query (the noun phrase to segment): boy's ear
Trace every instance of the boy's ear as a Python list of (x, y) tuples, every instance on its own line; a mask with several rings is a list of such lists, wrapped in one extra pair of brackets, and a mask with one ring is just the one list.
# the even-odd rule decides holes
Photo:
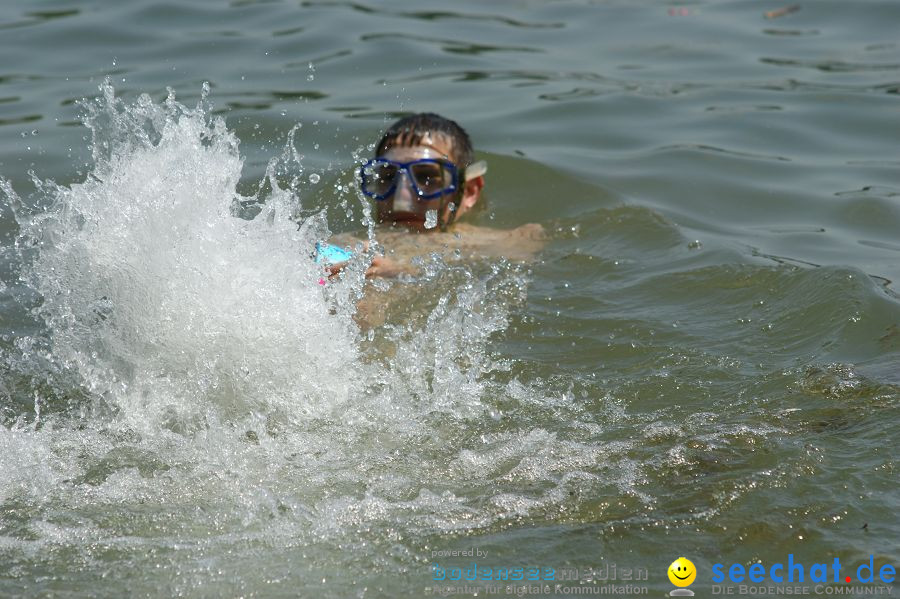
[(460, 202), (460, 211), (463, 212), (473, 208), (479, 200), (481, 192), (484, 186), (484, 176), (479, 176), (465, 182), (464, 185), (462, 198)]

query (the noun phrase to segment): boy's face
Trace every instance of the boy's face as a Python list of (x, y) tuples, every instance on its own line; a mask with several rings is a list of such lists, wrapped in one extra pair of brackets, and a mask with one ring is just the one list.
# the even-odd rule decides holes
[[(388, 197), (382, 200), (376, 201), (376, 215), (378, 222), (392, 224), (399, 224), (415, 230), (425, 230), (426, 215), (429, 210), (439, 210), (446, 198), (444, 194), (431, 199), (421, 200), (413, 188), (409, 179), (409, 173), (401, 170), (398, 174), (395, 191)], [(443, 148), (434, 144), (414, 146), (393, 146), (380, 157), (390, 160), (403, 163), (423, 159), (449, 160), (449, 148)]]
[[(408, 172), (400, 169), (394, 192), (389, 196), (375, 202), (376, 218), (379, 223), (402, 225), (414, 231), (425, 231), (426, 216), (429, 210), (439, 211), (444, 205), (444, 214), (440, 215), (440, 222), (449, 222), (451, 217), (449, 200), (459, 191), (451, 191), (430, 199), (420, 199), (410, 181)], [(408, 146), (402, 145), (402, 140), (397, 140), (379, 158), (404, 163), (424, 159), (452, 162), (452, 142), (443, 135), (424, 137), (419, 145)], [(460, 212), (466, 210), (477, 201), (478, 192), (466, 202), (468, 183), (463, 190), (463, 202), (466, 206), (460, 205)]]

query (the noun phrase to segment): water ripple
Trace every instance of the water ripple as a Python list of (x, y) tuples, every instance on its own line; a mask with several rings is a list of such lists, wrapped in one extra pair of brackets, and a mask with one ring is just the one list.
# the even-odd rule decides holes
[(900, 63), (854, 63), (834, 60), (822, 61), (791, 59), (771, 58), (762, 57), (759, 62), (776, 66), (809, 68), (829, 72), (856, 72), (879, 71), (893, 71), (900, 70)]
[(764, 34), (775, 36), (815, 36), (820, 35), (820, 31), (816, 29), (801, 30), (799, 29), (776, 29), (771, 28), (762, 30)]
[(18, 117), (6, 118), (0, 118), (0, 126), (13, 125), (26, 123), (33, 122), (41, 120), (44, 116), (37, 114), (31, 114)]
[(5, 23), (0, 23), (0, 30), (5, 29), (11, 29), (43, 24), (48, 21), (65, 18), (78, 15), (81, 11), (77, 9), (67, 9), (63, 10), (30, 11), (25, 13), (25, 17), (31, 17), (31, 20), (17, 21)]
[(460, 54), (471, 54), (475, 55), (490, 52), (512, 52), (543, 53), (543, 49), (521, 46), (507, 46), (489, 45), (463, 41), (400, 33), (375, 33), (362, 35), (359, 40), (363, 41), (404, 39), (442, 46), (443, 51)]
[(455, 19), (474, 20), (480, 22), (491, 21), (518, 28), (545, 29), (560, 29), (567, 25), (563, 22), (528, 22), (497, 15), (470, 14), (442, 11), (390, 11), (355, 2), (310, 1), (306, 0), (300, 4), (306, 7), (341, 7), (368, 14), (388, 15), (392, 18), (397, 17), (402, 18), (435, 21), (445, 19)]
[(732, 150), (705, 144), (673, 144), (659, 147), (654, 151), (684, 150), (689, 150), (691, 151), (698, 150), (702, 152), (709, 152), (753, 159), (787, 162), (791, 162), (791, 159), (784, 156), (759, 154)]

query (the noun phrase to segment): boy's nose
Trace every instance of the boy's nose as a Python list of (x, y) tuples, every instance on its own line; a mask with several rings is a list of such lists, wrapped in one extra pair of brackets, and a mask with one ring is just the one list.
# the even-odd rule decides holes
[(401, 171), (398, 176), (393, 201), (393, 212), (415, 212), (417, 207), (418, 196), (412, 185), (408, 175), (405, 171)]

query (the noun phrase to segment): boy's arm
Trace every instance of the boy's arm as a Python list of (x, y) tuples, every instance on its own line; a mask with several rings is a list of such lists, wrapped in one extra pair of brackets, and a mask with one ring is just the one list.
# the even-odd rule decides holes
[[(385, 278), (394, 278), (406, 274), (416, 274), (417, 270), (410, 265), (404, 264), (397, 260), (384, 256), (375, 256), (365, 275), (368, 278), (378, 277)], [(334, 237), (335, 246), (355, 248), (362, 243), (362, 251), (368, 251), (368, 241), (361, 240), (348, 234), (342, 234)], [(330, 278), (337, 276), (346, 265), (346, 261), (325, 266)]]
[(409, 265), (405, 265), (394, 259), (383, 256), (375, 256), (366, 273), (367, 278), (377, 277), (388, 278), (394, 278), (406, 274), (416, 274), (417, 270)]

